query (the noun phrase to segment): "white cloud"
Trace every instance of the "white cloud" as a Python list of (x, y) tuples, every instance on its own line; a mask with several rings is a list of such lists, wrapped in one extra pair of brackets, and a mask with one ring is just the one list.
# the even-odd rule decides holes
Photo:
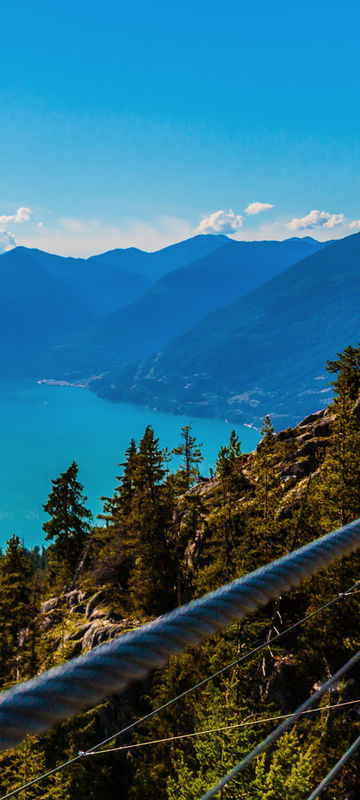
[(239, 215), (235, 215), (233, 211), (230, 208), (229, 211), (220, 210), (211, 214), (202, 220), (197, 228), (196, 227), (195, 233), (206, 234), (233, 234), (241, 228), (244, 219)]
[(285, 224), (290, 230), (295, 231), (318, 228), (322, 228), (331, 229), (338, 225), (342, 225), (344, 222), (344, 214), (332, 214), (328, 212), (316, 210), (312, 210), (309, 214), (301, 218), (296, 218)]
[(0, 225), (6, 225), (12, 222), (17, 223), (21, 223), (29, 221), (32, 212), (30, 208), (24, 207), (19, 207), (14, 214), (10, 215), (0, 215)]
[(273, 208), (273, 204), (258, 202), (253, 202), (249, 204), (245, 210), (246, 215), (254, 215), (259, 213)]
[(26, 207), (20, 207), (15, 213), (13, 222), (17, 223), (21, 223), (25, 222), (29, 220), (32, 213), (31, 209)]
[(0, 253), (5, 252), (11, 249), (16, 246), (15, 238), (11, 233), (5, 230), (0, 229)]
[(353, 221), (349, 223), (349, 228), (354, 230), (359, 229), (360, 229), (360, 220), (353, 220)]

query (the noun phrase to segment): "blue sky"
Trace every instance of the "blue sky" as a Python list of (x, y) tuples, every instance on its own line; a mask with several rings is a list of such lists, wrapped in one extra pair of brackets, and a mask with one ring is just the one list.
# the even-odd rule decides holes
[(360, 7), (352, 0), (341, 6), (336, 2), (233, 2), (222, 4), (209, 0), (128, 3), (63, 0), (62, 4), (18, 2), (2, 8), (2, 43), (0, 55), (0, 248), (23, 244), (65, 254), (86, 255), (119, 246), (135, 245), (150, 250), (190, 236), (196, 231), (225, 232), (239, 239), (282, 238), (291, 235), (313, 235), (321, 239), (343, 236), (360, 229), (359, 44)]

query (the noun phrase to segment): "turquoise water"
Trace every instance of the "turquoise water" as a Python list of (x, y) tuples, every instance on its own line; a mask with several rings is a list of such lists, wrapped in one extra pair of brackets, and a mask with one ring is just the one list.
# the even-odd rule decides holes
[[(233, 424), (213, 419), (192, 419), (149, 410), (143, 407), (123, 404), (111, 404), (80, 388), (53, 386), (31, 382), (0, 381), (0, 428), (2, 453), (0, 484), (0, 547), (14, 533), (24, 539), (26, 545), (30, 547), (43, 542), (42, 525), (46, 518), (41, 507), (46, 500), (51, 487), (50, 480), (56, 478), (74, 459), (79, 465), (79, 479), (89, 500), (88, 505), (95, 515), (101, 510), (102, 505), (99, 499), (102, 495), (112, 495), (118, 468), (131, 437), (139, 440), (147, 424), (152, 425), (162, 447), (172, 448), (179, 443), (181, 426), (190, 423), (199, 442), (203, 442), (204, 463), (201, 467), (201, 473), (207, 476), (221, 446), (227, 443)], [(242, 426), (235, 426), (244, 452), (252, 450), (260, 439), (258, 431)]]

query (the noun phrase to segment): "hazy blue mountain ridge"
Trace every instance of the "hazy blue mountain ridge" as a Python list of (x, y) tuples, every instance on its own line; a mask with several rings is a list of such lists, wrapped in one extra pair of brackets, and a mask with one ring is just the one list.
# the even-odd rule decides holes
[[(0, 274), (2, 285), (0, 325), (3, 345), (0, 373), (3, 377), (29, 375), (70, 380), (87, 379), (108, 369), (148, 355), (165, 346), (168, 341), (190, 328), (209, 313), (239, 296), (298, 258), (323, 246), (314, 240), (292, 239), (282, 242), (237, 242), (222, 236), (197, 236), (155, 253), (146, 253), (135, 248), (111, 251), (88, 259), (66, 258), (34, 249), (19, 247), (0, 256)], [(149, 271), (177, 264), (182, 264), (151, 284), (150, 278), (134, 270), (150, 262)], [(124, 306), (105, 316), (101, 313), (116, 303)], [(137, 299), (126, 305), (127, 298), (135, 294)], [(189, 258), (206, 253), (188, 264)]]
[(85, 259), (59, 256), (35, 249), (30, 249), (19, 247), (15, 250), (26, 264), (28, 255), (50, 273), (65, 284), (70, 292), (85, 304), (94, 312), (99, 315), (106, 314), (123, 305), (127, 305), (148, 288), (151, 283), (150, 279), (144, 275), (118, 265), (114, 257), (114, 263), (103, 263), (100, 256), (90, 260)]
[(73, 296), (66, 286), (40, 265), (28, 251), (25, 257), (17, 248), (0, 257), (0, 376), (37, 375), (43, 368), (46, 350), (53, 343), (81, 326), (90, 324), (94, 319), (94, 315), (85, 304)]
[(122, 249), (115, 249), (87, 259), (88, 263), (94, 260), (102, 263), (113, 264), (115, 263), (128, 269), (140, 272), (154, 281), (171, 271), (188, 264), (212, 252), (230, 240), (224, 235), (206, 234), (208, 235), (197, 235), (188, 239), (152, 252), (146, 252), (134, 247)]
[(291, 239), (283, 242), (239, 242), (225, 239), (225, 243), (202, 258), (168, 273), (157, 281), (131, 304), (99, 320), (91, 329), (80, 332), (66, 342), (67, 347), (62, 350), (62, 362), (57, 366), (60, 371), (68, 369), (84, 377), (91, 373), (102, 372), (116, 365), (125, 364), (135, 359), (144, 357), (161, 348), (172, 338), (190, 328), (209, 313), (237, 298), (302, 257), (324, 246), (312, 240)]
[[(0, 367), (0, 376), (14, 375), (74, 373), (72, 366), (72, 346), (68, 348), (63, 346), (69, 333), (87, 328), (99, 317), (132, 302), (150, 286), (153, 278), (148, 276), (163, 271), (175, 264), (188, 263), (191, 258), (218, 248), (227, 237), (205, 236), (186, 241), (154, 253), (149, 253), (132, 248), (115, 250), (86, 259), (60, 256), (20, 246), (0, 255), (0, 278), (2, 275), (2, 292), (0, 296), (1, 319), (0, 324), (3, 340), (3, 354)], [(144, 269), (149, 275), (138, 272), (139, 267)], [(92, 363), (86, 362), (91, 371)]]
[(325, 362), (350, 343), (357, 343), (360, 338), (360, 233), (331, 244), (297, 263), (248, 294), (222, 309), (215, 311), (188, 331), (168, 343), (160, 353), (122, 369), (115, 370), (93, 385), (95, 391), (107, 398), (137, 402), (176, 412), (229, 418), (245, 421), (259, 422), (266, 413), (271, 413), (277, 426), (295, 421), (303, 415), (324, 405), (331, 394), (325, 375)]
[[(86, 259), (61, 256), (33, 248), (20, 247), (14, 248), (20, 258), (31, 267), (35, 261), (66, 285), (73, 295), (77, 297), (94, 312), (99, 315), (105, 315), (131, 303), (147, 289), (158, 277), (175, 268), (183, 266), (216, 249), (229, 240), (223, 236), (207, 235), (209, 236), (198, 236), (154, 252), (147, 252), (134, 248), (115, 249)], [(0, 258), (8, 256), (6, 252)], [(30, 255), (32, 260), (27, 262)]]

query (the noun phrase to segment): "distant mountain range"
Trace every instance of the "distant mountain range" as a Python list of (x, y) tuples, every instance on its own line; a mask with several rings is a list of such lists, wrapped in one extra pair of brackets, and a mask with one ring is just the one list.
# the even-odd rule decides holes
[[(122, 250), (118, 249), (87, 259), (62, 257), (34, 249), (19, 247), (0, 255), (0, 377), (32, 375), (41, 377), (61, 371), (67, 372), (73, 370), (70, 350), (64, 346), (71, 334), (81, 330), (86, 330), (104, 315), (130, 303), (143, 293), (162, 272), (174, 264), (187, 264), (193, 251), (194, 258), (218, 248), (226, 241), (226, 237), (204, 236), (181, 243), (154, 253), (148, 253), (132, 248)], [(87, 365), (90, 369), (94, 360), (92, 356)]]
[(127, 267), (123, 266), (124, 261), (119, 254), (127, 251), (113, 251), (112, 259), (103, 258), (101, 255), (86, 259), (56, 256), (39, 250), (29, 250), (20, 247), (15, 250), (25, 263), (29, 256), (65, 285), (71, 293), (97, 315), (106, 314), (124, 305), (130, 303), (151, 285), (151, 279), (143, 274), (132, 269), (132, 260), (130, 256)]
[(230, 241), (225, 235), (199, 235), (154, 252), (145, 252), (133, 247), (124, 249), (116, 249), (97, 256), (91, 257), (86, 261), (99, 260), (103, 263), (114, 263), (127, 269), (139, 272), (154, 281), (171, 271), (188, 264), (212, 252), (225, 243)]
[(67, 258), (21, 247), (0, 255), (0, 377), (30, 377), (76, 381), (83, 378), (100, 395), (115, 401), (125, 400), (192, 415), (205, 415), (258, 423), (269, 412), (280, 427), (325, 404), (330, 392), (323, 365), (350, 342), (357, 342), (359, 335), (359, 302), (357, 286), (360, 268), (360, 233), (341, 240), (323, 244), (309, 237), (282, 241), (238, 242), (223, 236), (198, 236), (150, 254), (135, 248), (113, 250), (87, 259)]
[(216, 311), (170, 342), (160, 352), (125, 368), (114, 370), (94, 384), (94, 389), (104, 397), (141, 403), (189, 415), (219, 416), (241, 421), (260, 422), (266, 413), (271, 413), (277, 426), (283, 426), (326, 404), (331, 394), (325, 369), (326, 361), (350, 343), (358, 343), (360, 336), (360, 233), (330, 244), (305, 258), (250, 293), (224, 308)]
[[(101, 372), (115, 365), (124, 364), (159, 350), (172, 338), (190, 328), (212, 311), (225, 305), (246, 293), (295, 262), (322, 247), (318, 242), (292, 239), (281, 242), (238, 242), (221, 237), (211, 236), (210, 240), (221, 241), (220, 246), (198, 259), (178, 267), (156, 281), (132, 303), (102, 318), (89, 329), (69, 338), (67, 350), (63, 348), (61, 370), (67, 366), (82, 375), (95, 372)], [(196, 237), (153, 255), (160, 258), (171, 249), (174, 263), (178, 247), (182, 254), (189, 254), (192, 244), (197, 255), (203, 238), (208, 248), (209, 237)]]
[(52, 275), (32, 256), (31, 251), (23, 252), (21, 247), (0, 256), (0, 377), (34, 375), (44, 360), (44, 343), (57, 341), (76, 328), (90, 324), (95, 316), (80, 299), (74, 297), (65, 284)]

